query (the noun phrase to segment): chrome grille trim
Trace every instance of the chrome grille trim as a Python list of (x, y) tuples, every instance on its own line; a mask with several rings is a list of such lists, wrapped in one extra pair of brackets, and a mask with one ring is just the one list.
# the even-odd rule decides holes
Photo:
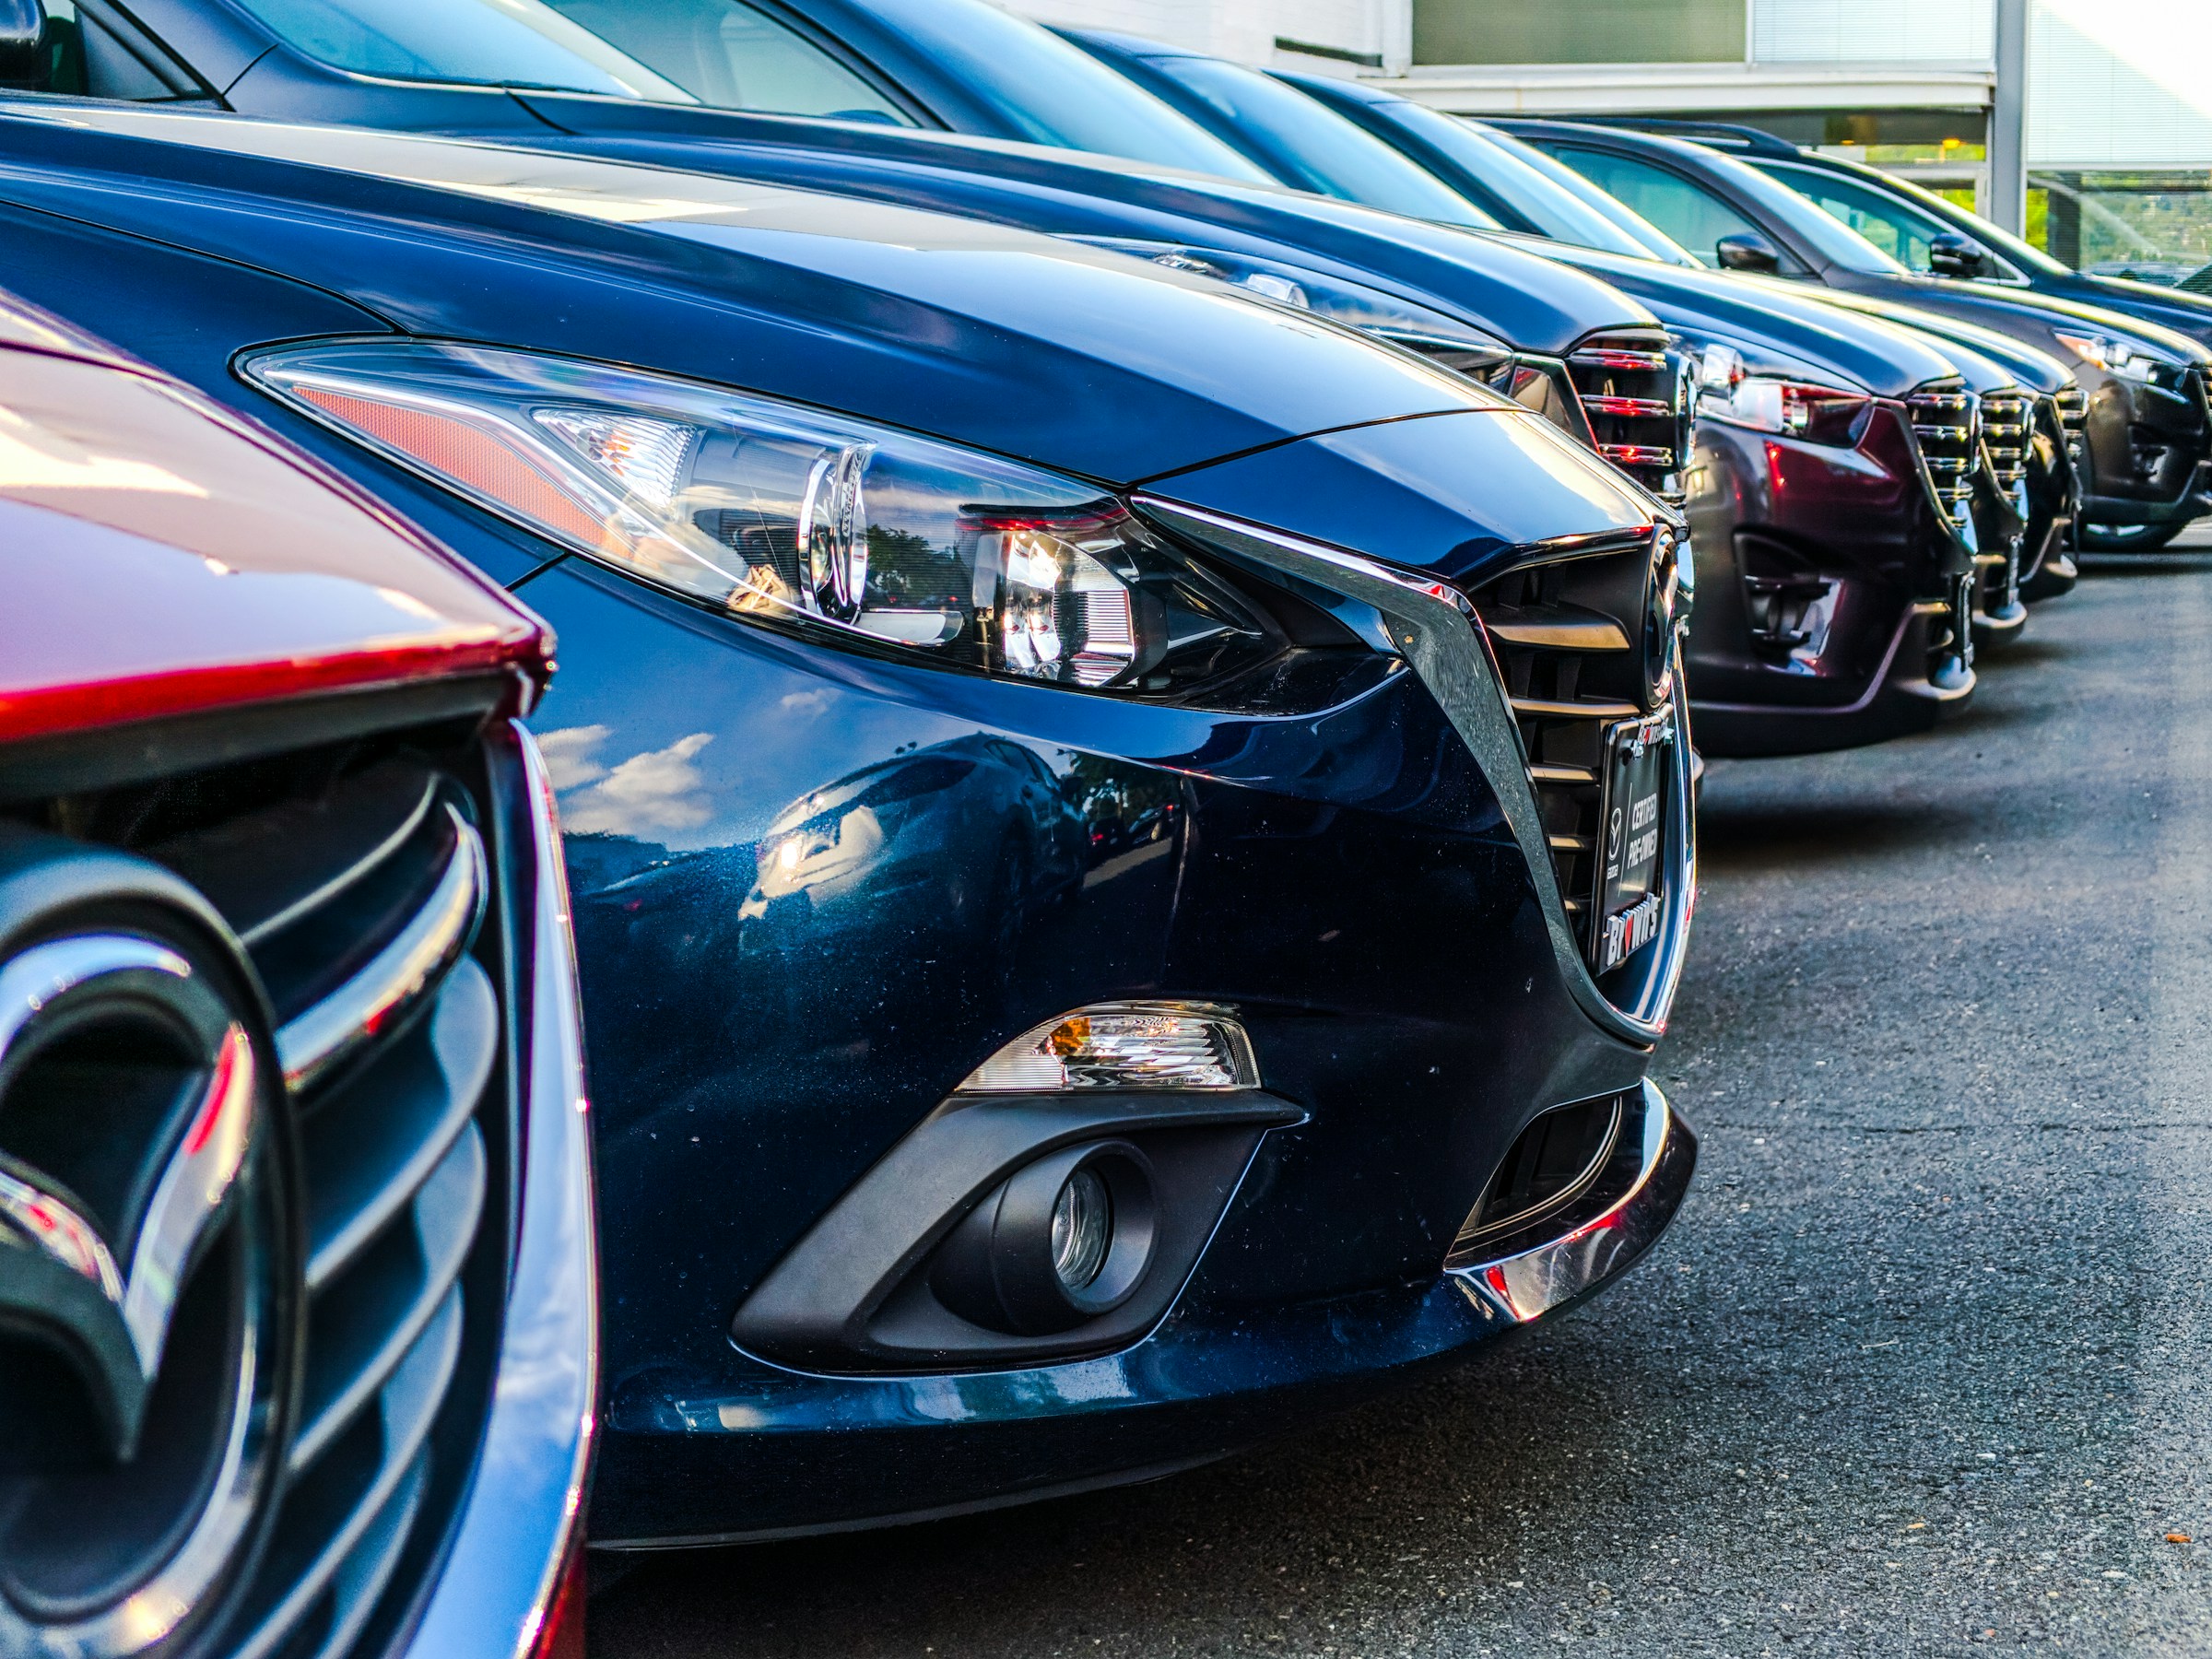
[[(1579, 1006), (1602, 1030), (1647, 1047), (1662, 1035), (1684, 964), (1689, 919), (1695, 909), (1696, 866), (1690, 796), (1688, 702), (1681, 675), (1674, 673), (1666, 704), (1675, 732), (1666, 833), (1662, 841), (1666, 903), (1657, 937), (1630, 996), (1616, 1004), (1592, 975), (1568, 899), (1559, 883), (1528, 753), (1470, 601), (1446, 584), (1364, 556), (1157, 497), (1139, 495), (1135, 507), (1182, 535), (1371, 604), (1385, 616), (1394, 639), (1488, 779), (1521, 852), (1562, 981)], [(1572, 558), (1590, 547), (1537, 550)]]
[(1682, 477), (1691, 445), (1691, 396), (1686, 361), (1672, 354), (1665, 335), (1649, 331), (1610, 331), (1583, 338), (1566, 357), (1566, 368), (1592, 431), (1595, 451), (1670, 504), (1679, 507), (1685, 498)]
[(2000, 491), (2008, 496), (2026, 475), (2031, 435), (2033, 403), (2028, 394), (2013, 389), (1983, 394), (1982, 431), (1984, 453)]
[(243, 1592), (222, 1650), (235, 1659), (340, 1659), (362, 1642), (383, 1642), (404, 1612), (390, 1598), (419, 1589), (393, 1576), (410, 1550), (430, 1548), (456, 1516), (489, 1399), (459, 1381), (484, 1373), (505, 1316), (506, 1251), (488, 1230), (505, 1210), (514, 1178), (507, 1088), (513, 1065), (502, 984), (510, 922), (493, 889), (490, 839), (508, 825), (499, 761), (481, 731), (450, 726), (301, 752), (280, 794), (152, 849), (187, 879), (199, 880), (250, 942), (248, 955), (283, 1023), (276, 1034), (303, 1181), (305, 1347), (298, 1424), (282, 1466), (273, 1541)]
[(430, 897), (407, 925), (337, 990), (285, 1023), (276, 1033), (276, 1045), (288, 1088), (300, 1091), (403, 1015), (458, 957), (482, 914), (488, 890), (484, 846), (477, 832), (449, 803), (453, 835), (453, 851)]
[(1913, 432), (1932, 495), (1947, 520), (1958, 525), (1971, 517), (1974, 471), (1979, 464), (1981, 401), (1972, 392), (1933, 389), (1915, 392), (1908, 401)]

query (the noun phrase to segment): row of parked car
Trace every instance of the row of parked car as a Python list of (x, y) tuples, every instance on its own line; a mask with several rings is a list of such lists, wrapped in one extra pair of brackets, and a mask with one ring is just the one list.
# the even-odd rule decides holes
[(1700, 757), (1817, 750), (1924, 727), (1972, 695), (1975, 658), (2075, 581), (2074, 551), (2153, 547), (2207, 510), (2212, 300), (2070, 273), (1932, 195), (1750, 133), (1460, 122), (1358, 82), (1262, 72), (1124, 37), (1062, 33), (961, 0), (0, 0), (0, 553), (13, 578), (0, 688), (0, 1652), (64, 1655), (558, 1652), (579, 1641), (578, 1524), (604, 1548), (779, 1536), (959, 1512), (1182, 1468), (1571, 1304), (1614, 1282), (1666, 1227), (1691, 1180), (1696, 1137), (1645, 1074), (1685, 960)]

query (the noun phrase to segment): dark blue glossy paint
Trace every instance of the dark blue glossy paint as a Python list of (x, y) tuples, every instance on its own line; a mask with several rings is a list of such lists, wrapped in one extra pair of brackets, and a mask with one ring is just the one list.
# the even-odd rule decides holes
[[(0, 118), (0, 279), (302, 440), (519, 591), (559, 630), (561, 677), (537, 726), (566, 813), (599, 1139), (608, 1390), (594, 1531), (613, 1540), (757, 1532), (972, 1503), (1211, 1454), (1351, 1385), (1491, 1335), (1491, 1324), (1438, 1276), (1441, 1254), (1512, 1136), (1542, 1108), (1633, 1085), (1648, 1056), (1599, 1030), (1570, 993), (1498, 798), (1426, 689), (1392, 656), (1357, 652), (1335, 695), (1296, 714), (1234, 714), (996, 680), (839, 649), (701, 609), (538, 544), (402, 475), (247, 389), (227, 369), (235, 353), (281, 338), (405, 329), (579, 352), (769, 389), (1033, 457), (1111, 484), (1164, 472), (1159, 492), (1454, 573), (1484, 571), (1518, 540), (1643, 523), (1649, 502), (1535, 418), (1353, 336), (1054, 243), (765, 192), (747, 230), (630, 209), (718, 183), (617, 169), (524, 157), (488, 175), (483, 150), (343, 133), (317, 167), (239, 152), (295, 143), (283, 127), (88, 110), (76, 126), (38, 114)], [(1230, 1002), (1244, 1013), (1267, 1085), (1308, 1114), (1267, 1137), (1175, 1312), (1152, 1338), (1106, 1359), (974, 1378), (879, 1380), (800, 1376), (746, 1358), (726, 1337), (732, 1310), (793, 1239), (997, 1044), (1035, 1022), (1089, 1001), (1152, 994)], [(835, 818), (838, 857), (764, 869), (763, 845)]]
[[(1529, 351), (1559, 352), (1595, 329), (1650, 324), (1648, 313), (1594, 281), (1449, 227), (1420, 224), (1324, 198), (1028, 143), (1055, 94), (1052, 86), (994, 79), (993, 64), (946, 43), (962, 18), (981, 8), (980, 4), (862, 6), (816, 0), (792, 17), (880, 75), (925, 121), (956, 132), (794, 118), (582, 94), (403, 82), (353, 76), (312, 62), (221, 0), (146, 0), (139, 19), (190, 63), (182, 37), (218, 39), (203, 76), (236, 111), (268, 118), (488, 136), (957, 213), (1048, 233), (1149, 240), (1290, 261), (1439, 307)], [(1050, 49), (1096, 69), (1077, 49), (1025, 23)], [(243, 40), (259, 42), (248, 74), (230, 67)]]

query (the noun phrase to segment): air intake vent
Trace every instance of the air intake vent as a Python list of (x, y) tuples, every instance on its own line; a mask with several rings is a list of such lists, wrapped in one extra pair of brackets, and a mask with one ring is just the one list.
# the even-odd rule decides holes
[(1601, 454), (1621, 467), (1655, 494), (1678, 507), (1683, 500), (1681, 475), (1688, 445), (1688, 384), (1681, 361), (1669, 353), (1665, 335), (1630, 332), (1589, 336), (1568, 356), (1567, 366)]
[(1641, 535), (1625, 545), (1523, 565), (1469, 594), (1491, 643), (1516, 719), (1557, 880), (1578, 938), (1594, 961), (1602, 959), (1602, 940), (1594, 941), (1606, 769), (1616, 732), (1664, 708), (1669, 688), (1667, 640), (1650, 637), (1672, 625), (1654, 620), (1654, 592), (1674, 580), (1672, 535), (1662, 529), (1658, 549)]
[(1914, 432), (1939, 505), (1953, 522), (1964, 523), (1971, 513), (1973, 472), (1977, 464), (1979, 399), (1971, 392), (1925, 391), (1914, 394), (1909, 401)]
[(176, 871), (209, 900), (245, 945), (271, 1004), (302, 1180), (305, 1346), (296, 1432), (277, 1474), (278, 1507), (271, 1541), (218, 1643), (232, 1659), (331, 1659), (389, 1641), (421, 1576), (398, 1566), (434, 1554), (465, 1487), (487, 1409), (503, 1303), (511, 1155), (504, 926), (494, 885), (499, 765), (472, 717), (47, 804), (46, 820), (86, 840), (124, 845)]
[(2031, 435), (2032, 400), (2024, 392), (2006, 391), (1984, 394), (1982, 403), (1983, 445), (1997, 485), (2007, 497), (2026, 475)]

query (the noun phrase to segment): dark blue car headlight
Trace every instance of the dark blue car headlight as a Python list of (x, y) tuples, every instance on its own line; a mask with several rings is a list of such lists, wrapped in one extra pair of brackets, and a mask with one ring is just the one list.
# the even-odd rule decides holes
[(817, 630), (950, 665), (1081, 688), (1169, 691), (1263, 661), (1280, 640), (1233, 592), (1147, 530), (1098, 486), (883, 426), (716, 385), (544, 354), (461, 345), (380, 340), (326, 342), (256, 354), (241, 366), (251, 382), (371, 449), (551, 541), (661, 588), (750, 620)]

